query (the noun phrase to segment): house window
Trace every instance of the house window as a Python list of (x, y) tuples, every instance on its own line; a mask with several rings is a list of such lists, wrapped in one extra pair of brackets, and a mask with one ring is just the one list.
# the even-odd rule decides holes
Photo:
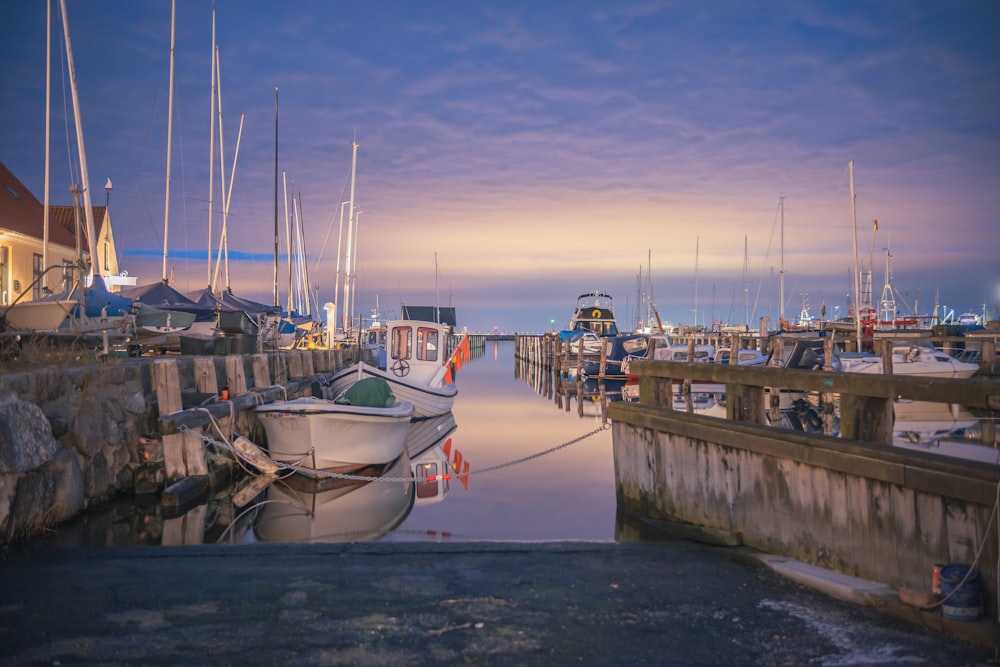
[(32, 277), (33, 281), (32, 286), (32, 299), (38, 299), (43, 296), (42, 291), (43, 284), (40, 278), (44, 270), (43, 263), (43, 255), (39, 254), (33, 254), (32, 267)]

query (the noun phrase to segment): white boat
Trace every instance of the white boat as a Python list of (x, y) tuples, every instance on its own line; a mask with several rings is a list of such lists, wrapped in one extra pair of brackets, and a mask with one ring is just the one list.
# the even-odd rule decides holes
[(413, 320), (395, 320), (386, 323), (387, 335), (386, 371), (362, 361), (343, 370), (333, 376), (330, 383), (334, 393), (339, 394), (361, 379), (367, 377), (377, 377), (385, 380), (399, 399), (414, 404), (414, 418), (425, 418), (439, 416), (451, 411), (457, 391), (456, 386), (445, 382), (448, 360), (446, 347), (447, 325), (427, 321)]
[(46, 331), (58, 329), (66, 319), (70, 312), (79, 302), (75, 299), (60, 299), (56, 300), (35, 300), (16, 303), (8, 308), (4, 314), (7, 330)]
[(337, 480), (314, 481), (298, 476), (293, 476), (273, 484), (267, 490), (266, 498), (254, 522), (252, 531), (243, 538), (243, 542), (316, 543), (360, 542), (376, 540), (395, 529), (409, 514), (414, 504), (414, 483), (406, 478), (410, 475), (408, 456), (404, 453), (388, 466), (380, 476), (387, 479), (368, 482)]
[(925, 377), (950, 378), (968, 378), (978, 372), (979, 368), (978, 364), (959, 360), (948, 354), (935, 348), (929, 341), (894, 343), (892, 357), (892, 374), (897, 375), (911, 375)]
[[(317, 469), (349, 467), (387, 463), (398, 458), (405, 448), (410, 421), (415, 409), (412, 404), (395, 398), (381, 382), (357, 384), (353, 392), (345, 392), (335, 400), (307, 397), (257, 406), (255, 410), (265, 430), (269, 455), (275, 461)], [(370, 391), (367, 398), (359, 398), (359, 393)]]

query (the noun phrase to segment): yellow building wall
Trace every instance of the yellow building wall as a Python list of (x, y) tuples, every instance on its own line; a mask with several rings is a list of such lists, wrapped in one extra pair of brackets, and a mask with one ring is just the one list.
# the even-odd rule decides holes
[[(34, 254), (42, 254), (42, 244), (40, 240), (12, 232), (4, 229), (0, 234), (0, 248), (6, 248), (6, 260), (4, 266), (0, 268), (4, 275), (0, 276), (0, 303), (7, 306), (23, 293), (22, 301), (32, 300), (33, 260)], [(75, 263), (77, 255), (76, 249), (49, 243), (48, 266), (59, 266), (66, 260)], [(54, 291), (60, 291), (63, 272), (58, 269), (53, 269), (44, 276), (44, 284)], [(0, 249), (0, 260), (5, 251)]]

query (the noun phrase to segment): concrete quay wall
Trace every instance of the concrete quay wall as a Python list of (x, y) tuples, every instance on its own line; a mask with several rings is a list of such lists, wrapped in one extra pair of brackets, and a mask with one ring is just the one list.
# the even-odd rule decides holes
[(997, 517), (993, 514), (1000, 477), (1000, 467), (894, 450), (891, 446), (778, 430), (755, 424), (698, 416), (643, 404), (612, 404), (607, 414), (612, 421), (617, 500), (620, 509), (646, 519), (692, 524), (730, 544), (743, 544), (768, 553), (782, 555), (894, 587), (929, 591), (935, 564), (975, 563), (979, 570), (985, 610), (996, 619)]
[(133, 494), (140, 485), (148, 494), (150, 485), (162, 487), (169, 477), (155, 447), (152, 462), (144, 438), (159, 438), (162, 428), (157, 399), (157, 364), (175, 364), (180, 392), (204, 391), (206, 370), (214, 369), (213, 388), (231, 384), (230, 375), (238, 375), (247, 392), (338, 368), (346, 359), (341, 350), (311, 350), (240, 356), (216, 357), (168, 356), (121, 360), (106, 364), (65, 368), (42, 366), (23, 373), (0, 373), (0, 544), (13, 542), (68, 520), (86, 508), (123, 494)]

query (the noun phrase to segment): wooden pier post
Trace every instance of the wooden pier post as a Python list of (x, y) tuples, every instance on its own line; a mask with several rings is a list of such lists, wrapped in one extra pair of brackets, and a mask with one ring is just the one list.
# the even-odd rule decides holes
[[(200, 434), (188, 431), (163, 437), (164, 463), (167, 480), (171, 481), (190, 476), (207, 475), (207, 466), (204, 455), (204, 450)], [(175, 360), (160, 360), (155, 362), (152, 367), (153, 380), (155, 385), (159, 414), (164, 415), (183, 411), (178, 367)]]

